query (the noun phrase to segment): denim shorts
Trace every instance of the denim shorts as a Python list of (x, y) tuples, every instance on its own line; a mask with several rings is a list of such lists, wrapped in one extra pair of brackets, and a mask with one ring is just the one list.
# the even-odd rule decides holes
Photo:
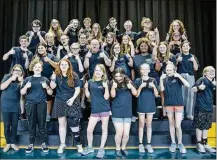
[(114, 123), (131, 123), (131, 118), (114, 118), (112, 117), (113, 124)]

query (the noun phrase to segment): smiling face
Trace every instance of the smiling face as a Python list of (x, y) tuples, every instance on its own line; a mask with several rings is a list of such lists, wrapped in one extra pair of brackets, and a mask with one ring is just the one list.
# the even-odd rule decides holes
[(33, 68), (34, 75), (40, 75), (42, 71), (42, 64), (40, 63), (36, 63)]
[(152, 22), (149, 20), (144, 20), (143, 22), (143, 26), (146, 28), (151, 28), (152, 26)]
[(129, 43), (129, 40), (127, 36), (123, 36), (122, 41), (123, 44), (126, 45)]
[(175, 65), (168, 64), (166, 67), (166, 72), (167, 76), (172, 77), (173, 76), (175, 71), (174, 66)]
[(83, 21), (85, 22), (83, 23), (85, 27), (86, 28), (90, 28), (91, 24), (90, 21), (86, 20), (87, 21)]
[(120, 48), (120, 44), (116, 44), (113, 49), (115, 54), (119, 54), (121, 50)]
[(180, 34), (180, 32), (174, 32), (173, 36), (172, 37), (174, 41), (179, 41), (181, 37)]
[(78, 20), (74, 20), (71, 22), (72, 28), (77, 29), (78, 28), (78, 24), (79, 24)]
[(207, 78), (211, 79), (215, 78), (215, 71), (216, 73), (215, 69), (216, 68), (214, 68), (210, 66), (211, 67), (207, 67), (203, 70), (205, 70), (204, 73), (204, 74)]
[(121, 83), (124, 81), (124, 75), (120, 73), (116, 73), (114, 76), (115, 81), (120, 84)]
[(190, 49), (190, 47), (189, 43), (185, 42), (187, 43), (182, 44), (182, 50), (184, 53), (188, 53)]
[(112, 28), (116, 28), (117, 23), (118, 22), (114, 19), (110, 21), (109, 24), (111, 27)]
[(165, 44), (161, 44), (159, 47), (159, 51), (163, 57), (164, 55), (165, 57), (167, 50), (167, 46)]
[(148, 76), (148, 75), (150, 71), (150, 66), (147, 64), (143, 64), (140, 66), (140, 70), (141, 76)]
[(68, 62), (67, 62), (63, 60), (60, 62), (60, 70), (65, 73), (66, 73), (69, 68), (69, 66)]
[(46, 47), (42, 45), (39, 45), (37, 48), (38, 54), (42, 55), (46, 53)]
[(19, 44), (20, 42), (21, 47), (22, 47), (26, 48), (28, 44), (28, 40), (26, 39), (20, 39)]
[(79, 39), (79, 43), (82, 44), (86, 44), (87, 42), (87, 36), (85, 34), (81, 34), (83, 35), (80, 35)]
[(173, 29), (174, 32), (178, 32), (180, 28), (180, 26), (178, 22), (176, 21), (174, 21), (172, 25)]
[(148, 51), (148, 44), (144, 42), (142, 42), (139, 48), (140, 48), (140, 52), (143, 53), (149, 52)]
[(94, 24), (92, 28), (93, 32), (98, 32), (99, 30), (99, 26), (96, 24)]
[(33, 32), (38, 33), (36, 32), (40, 31), (41, 26), (37, 24), (33, 23), (32, 28)]
[(132, 22), (128, 21), (124, 23), (124, 27), (126, 31), (131, 31), (132, 27)]
[(154, 41), (156, 40), (156, 37), (155, 32), (151, 31), (149, 31), (149, 38), (148, 36), (149, 40)]
[(51, 34), (48, 33), (45, 38), (46, 38), (46, 42), (52, 43), (53, 41), (54, 43), (54, 36), (55, 35)]
[(94, 76), (97, 78), (102, 78), (103, 74), (104, 74), (100, 67), (97, 65), (95, 68), (94, 72)]

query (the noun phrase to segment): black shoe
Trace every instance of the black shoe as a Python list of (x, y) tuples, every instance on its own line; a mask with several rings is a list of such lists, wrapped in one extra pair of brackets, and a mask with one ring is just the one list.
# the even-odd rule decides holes
[(30, 153), (34, 150), (34, 146), (35, 145), (31, 144), (26, 148), (25, 152), (28, 154)]
[(128, 157), (128, 152), (125, 148), (125, 150), (121, 150), (123, 155), (126, 157), (127, 155)]
[(118, 157), (122, 157), (122, 154), (120, 150), (116, 150), (116, 156)]
[(42, 143), (41, 148), (44, 153), (48, 153), (49, 149), (45, 143)]
[(20, 115), (20, 120), (25, 121), (23, 120), (27, 120), (27, 118), (25, 114), (25, 113), (21, 114)]

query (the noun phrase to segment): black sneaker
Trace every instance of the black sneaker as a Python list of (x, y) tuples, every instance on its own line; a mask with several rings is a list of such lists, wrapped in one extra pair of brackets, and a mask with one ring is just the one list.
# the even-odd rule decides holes
[(127, 155), (128, 157), (128, 152), (125, 148), (125, 150), (121, 150), (123, 155), (126, 157)]
[(26, 148), (25, 152), (28, 154), (30, 153), (34, 150), (34, 146), (35, 145), (31, 144)]
[(49, 149), (45, 143), (42, 143), (41, 148), (44, 153), (48, 153)]
[(25, 121), (23, 120), (27, 120), (27, 118), (25, 114), (25, 113), (21, 114), (20, 115), (20, 120)]

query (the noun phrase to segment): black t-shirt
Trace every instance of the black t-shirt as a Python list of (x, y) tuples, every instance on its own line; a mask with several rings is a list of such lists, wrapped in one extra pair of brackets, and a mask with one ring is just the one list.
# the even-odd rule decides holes
[(67, 35), (69, 38), (69, 45), (71, 46), (72, 43), (77, 42), (78, 42), (78, 32), (80, 31), (76, 30), (78, 29), (74, 30), (71, 28), (70, 28), (67, 34)]
[(46, 77), (40, 76), (42, 77), (39, 77), (30, 76), (26, 78), (23, 83), (21, 88), (23, 88), (27, 83), (29, 80), (31, 83), (31, 87), (27, 90), (26, 97), (26, 102), (28, 103), (35, 104), (39, 103), (44, 102), (47, 100), (47, 93), (46, 89), (42, 87), (42, 82), (45, 81), (49, 87), (49, 81)]
[(81, 58), (82, 56), (83, 61), (85, 57), (85, 56), (88, 51), (88, 49), (87, 45), (81, 46), (83, 45), (80, 45), (80, 49), (79, 54)]
[(102, 81), (97, 81), (89, 80), (88, 83), (88, 88), (90, 93), (91, 101), (91, 113), (95, 113), (108, 112), (110, 111), (110, 101), (105, 99), (104, 97), (105, 89), (102, 84)]
[(126, 88), (117, 88), (116, 91), (116, 96), (112, 99), (111, 103), (112, 117), (117, 118), (131, 118), (132, 116), (132, 94), (130, 89)]
[[(33, 36), (31, 41), (28, 47), (29, 50), (34, 54), (35, 54), (36, 48), (36, 47), (40, 42), (39, 35), (38, 37), (37, 33), (34, 33), (34, 36)], [(42, 37), (44, 38), (46, 34), (46, 32), (44, 31), (40, 31)], [(28, 31), (26, 34), (26, 36), (30, 37), (31, 33), (31, 31)]]
[[(25, 66), (25, 62), (26, 60), (23, 56), (23, 54), (26, 52), (24, 51), (19, 47), (13, 47), (13, 49), (15, 52), (15, 54), (11, 55), (10, 54), (11, 59), (11, 63), (10, 70), (15, 66), (13, 65), (20, 64), (22, 66), (27, 76), (28, 71)], [(29, 61), (30, 63), (33, 57), (33, 53), (30, 51), (28, 51), (27, 54)]]
[(71, 97), (72, 98), (75, 92), (75, 88), (78, 87), (80, 87), (80, 81), (78, 75), (74, 72), (73, 71), (74, 81), (74, 87), (70, 87), (68, 84), (68, 77), (61, 76), (57, 76), (56, 79), (56, 85), (57, 83), (56, 90), (56, 98), (64, 101), (68, 101)]
[(197, 62), (198, 64), (198, 62), (195, 56), (191, 54), (185, 55), (186, 54), (181, 54), (182, 59), (183, 57), (182, 61), (177, 64), (177, 72), (181, 74), (182, 73), (188, 73), (190, 75), (194, 75), (194, 71), (193, 62), (188, 60), (193, 56), (194, 56), (194, 57)]
[[(21, 86), (17, 80), (15, 81), (10, 83), (6, 89), (2, 91), (1, 98), (1, 108), (2, 112), (19, 112), (20, 104), (20, 90)], [(11, 74), (6, 74), (2, 80), (1, 83), (2, 83), (8, 80), (11, 76)]]
[(172, 106), (182, 106), (184, 105), (182, 91), (182, 85), (183, 85), (182, 81), (178, 78), (173, 76), (174, 77), (167, 77), (163, 80), (164, 88), (165, 88), (164, 93), (165, 98), (164, 105), (165, 106), (167, 107)]
[[(148, 85), (142, 89), (138, 98), (137, 99), (137, 112), (142, 113), (151, 113), (156, 112), (156, 105), (155, 100), (154, 89), (149, 87), (149, 83), (154, 82), (154, 83), (157, 88), (157, 83), (155, 79), (150, 77), (147, 81), (144, 81)], [(135, 85), (137, 89), (138, 89), (143, 82), (143, 80), (140, 78), (139, 78), (135, 80)]]
[(213, 110), (213, 92), (215, 91), (216, 87), (210, 80), (205, 77), (201, 77), (195, 84), (193, 87), (196, 87), (201, 85), (202, 83), (203, 82), (205, 86), (206, 86), (204, 90), (198, 90), (196, 94), (196, 98), (195, 109), (202, 111), (208, 112), (212, 112)]

